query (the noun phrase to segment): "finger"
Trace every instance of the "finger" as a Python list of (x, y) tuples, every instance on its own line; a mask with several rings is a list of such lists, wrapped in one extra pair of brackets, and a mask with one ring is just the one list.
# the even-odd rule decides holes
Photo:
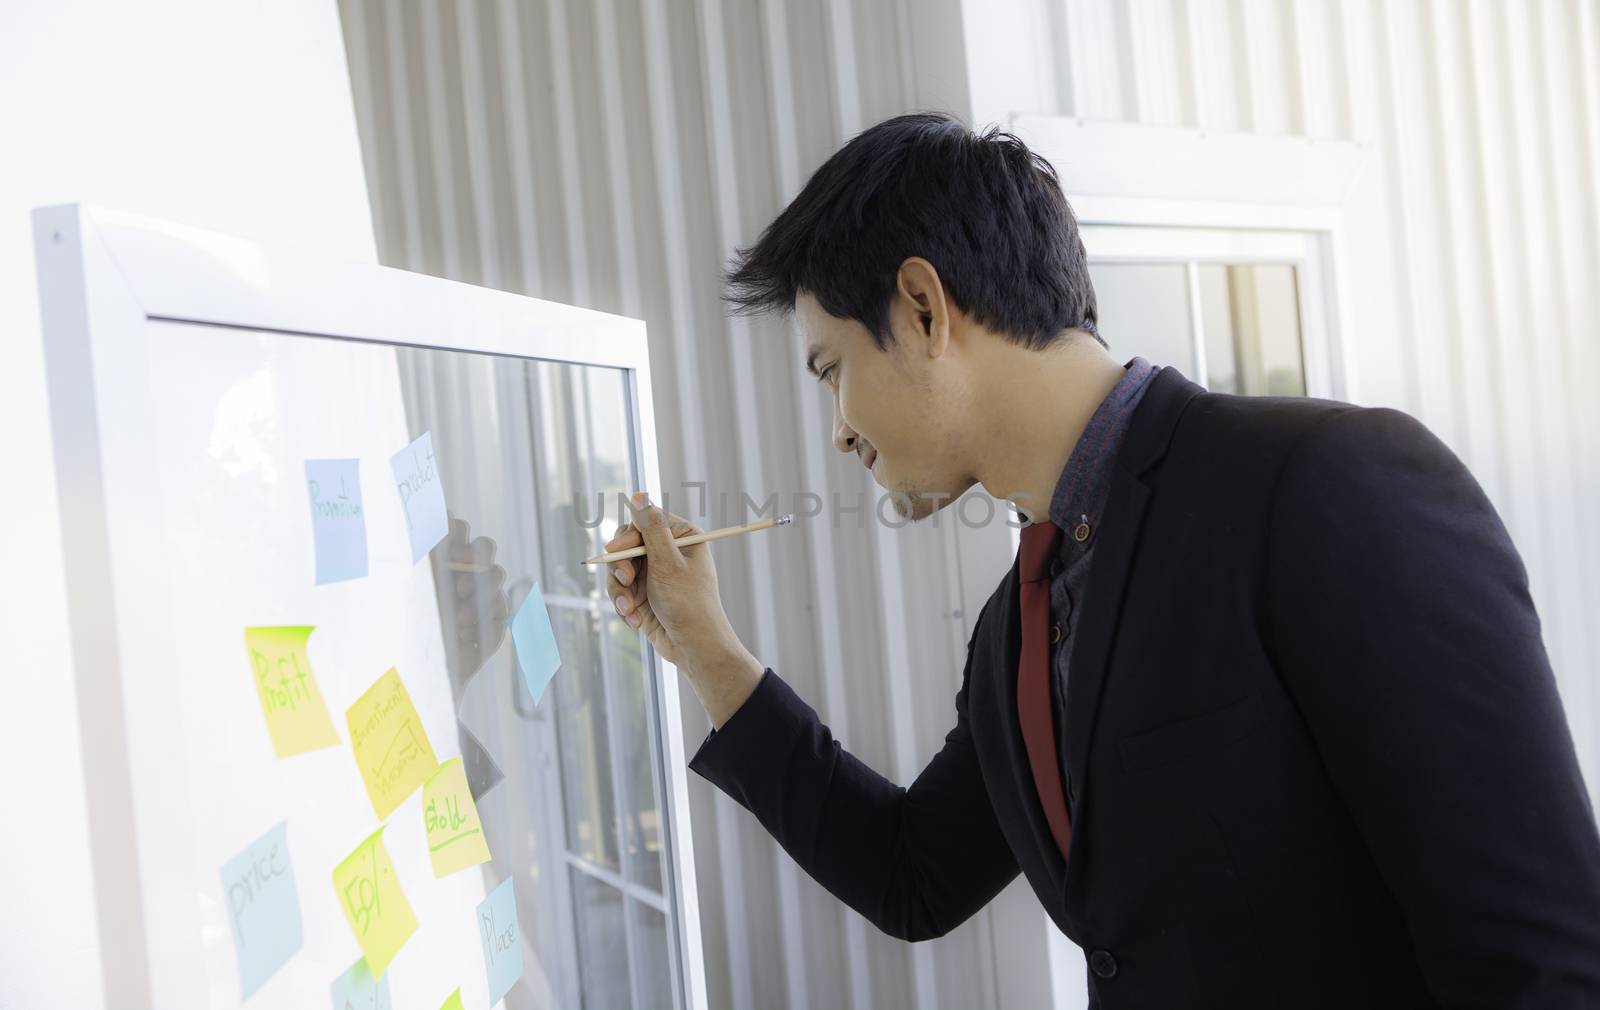
[(638, 546), (643, 542), (638, 529), (630, 522), (618, 528), (612, 539), (605, 544), (606, 551), (611, 552), (629, 549)]
[(496, 542), (488, 536), (480, 536), (472, 541), (469, 547), (470, 557), (470, 562), (477, 565), (486, 566), (492, 565), (496, 550)]
[(464, 520), (454, 517), (449, 518), (449, 532), (447, 542), (447, 555), (450, 561), (467, 561), (471, 558), (468, 540), (470, 533), (469, 526)]
[(506, 570), (498, 566), (490, 566), (485, 570), (477, 572), (459, 572), (455, 575), (454, 586), (457, 597), (463, 599), (474, 597), (487, 598), (500, 593), (504, 586), (507, 576)]
[[(631, 523), (620, 528), (614, 537), (605, 544), (605, 551), (609, 553), (626, 550), (640, 546), (644, 542), (640, 533)], [(619, 573), (619, 577), (624, 585), (632, 584), (637, 575), (634, 564), (629, 560), (610, 562), (613, 572)]]
[(699, 527), (680, 516), (669, 512), (663, 512), (662, 514), (668, 527), (675, 538), (697, 534), (703, 531)]
[(682, 555), (673, 538), (666, 515), (661, 509), (650, 502), (646, 493), (637, 491), (628, 501), (629, 508), (633, 511), (634, 522), (642, 534), (648, 551), (657, 564), (664, 564), (675, 567), (682, 564)]
[[(663, 513), (674, 541), (680, 541), (686, 537), (697, 535), (703, 532), (701, 528), (685, 519), (672, 513)], [(679, 548), (680, 552), (695, 551), (704, 546), (699, 544), (685, 547), (680, 544)]]
[(615, 575), (607, 579), (606, 588), (615, 609), (618, 614), (625, 617), (635, 609), (635, 602), (629, 589), (616, 580)]
[(632, 594), (628, 588), (624, 585), (615, 577), (615, 573), (613, 573), (605, 580), (605, 588), (608, 596), (615, 602), (617, 597), (622, 596), (627, 596), (631, 599)]
[(633, 583), (635, 576), (635, 567), (629, 559), (610, 563), (609, 567), (612, 574), (624, 585), (629, 585)]

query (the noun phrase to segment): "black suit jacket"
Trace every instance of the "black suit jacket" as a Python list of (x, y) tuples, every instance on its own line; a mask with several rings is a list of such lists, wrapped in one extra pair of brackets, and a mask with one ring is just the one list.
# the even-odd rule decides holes
[(843, 750), (808, 705), (769, 669), (751, 698), (703, 744), (690, 766), (748, 808), (809, 874), (887, 933), (913, 941), (943, 935), (983, 906), (1021, 870), (1058, 927), (1087, 951), (1091, 1002), (1106, 1009), (1179, 1007), (1600, 1007), (1600, 839), (1544, 648), (1523, 565), (1492, 507), (1461, 462), (1420, 424), (1401, 413), (1322, 401), (1213, 395), (1165, 368), (1140, 404), (1118, 458), (1071, 659), (1067, 704), (1068, 769), (1076, 787), (1070, 860), (1059, 856), (1037, 800), (1014, 706), (1019, 636), (1015, 566), (980, 613), (946, 743), (908, 789), (892, 784)]

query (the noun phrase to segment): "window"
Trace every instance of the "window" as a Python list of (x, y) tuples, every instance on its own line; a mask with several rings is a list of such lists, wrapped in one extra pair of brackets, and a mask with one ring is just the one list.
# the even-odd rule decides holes
[[(452, 522), (467, 524), (463, 542), (433, 556), (459, 717), (504, 775), (504, 784), (486, 790), (479, 811), (495, 837), (513, 841), (495, 848), (496, 873), (518, 872), (525, 942), (534, 960), (505, 1005), (616, 1008), (674, 1007), (680, 991), (671, 930), (665, 811), (656, 698), (643, 636), (617, 618), (603, 590), (604, 567), (584, 567), (582, 559), (601, 552), (617, 527), (617, 495), (639, 485), (626, 375), (620, 369), (407, 349), (399, 351), (408, 412), (418, 430), (431, 430), (449, 471)], [(514, 669), (509, 639), (481, 636), (480, 629), (500, 631), (537, 581), (550, 614), (563, 665), (537, 706)], [(466, 581), (482, 578), (478, 537), (493, 541), (492, 562), (509, 573), (504, 593), (462, 593)]]
[(1083, 232), (1097, 297), (1100, 332), (1120, 360), (1141, 355), (1156, 364), (1176, 367), (1191, 379), (1213, 391), (1249, 395), (1334, 395), (1332, 376), (1322, 360), (1322, 331), (1315, 313), (1306, 310), (1317, 301), (1318, 250), (1313, 236), (1301, 233), (1214, 229), (1171, 229), (1113, 226), (1084, 226)]

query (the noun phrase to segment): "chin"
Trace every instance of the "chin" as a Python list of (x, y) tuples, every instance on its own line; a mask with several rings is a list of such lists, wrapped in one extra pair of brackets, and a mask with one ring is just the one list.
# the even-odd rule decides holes
[(899, 519), (915, 522), (926, 518), (950, 505), (959, 495), (947, 495), (940, 497), (929, 492), (905, 489), (892, 492), (890, 500), (895, 513)]

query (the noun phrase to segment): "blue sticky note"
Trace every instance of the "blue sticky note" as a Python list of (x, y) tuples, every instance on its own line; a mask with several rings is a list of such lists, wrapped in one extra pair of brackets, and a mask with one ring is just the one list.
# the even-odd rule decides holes
[(332, 1005), (333, 1010), (391, 1010), (388, 976), (374, 981), (365, 957), (357, 960), (344, 974), (334, 981), (331, 987)]
[(561, 660), (549, 614), (539, 585), (535, 582), (513, 617), (511, 629), (517, 663), (529, 692), (536, 705), (561, 664)]
[(309, 459), (304, 462), (312, 516), (316, 564), (316, 585), (364, 577), (369, 573), (365, 522), (359, 476), (359, 459)]
[(516, 912), (513, 878), (508, 877), (477, 906), (478, 929), (484, 952), (491, 1006), (501, 1001), (523, 972), (522, 946)]
[(430, 432), (425, 432), (406, 448), (390, 458), (391, 465), (407, 526), (412, 552), (412, 562), (418, 561), (443, 539), (449, 529), (442, 479), (432, 445)]
[(241, 982), (241, 1000), (249, 997), (301, 948), (303, 940), (301, 914), (286, 838), (286, 822), (281, 822), (221, 867), (223, 902), (234, 936)]

